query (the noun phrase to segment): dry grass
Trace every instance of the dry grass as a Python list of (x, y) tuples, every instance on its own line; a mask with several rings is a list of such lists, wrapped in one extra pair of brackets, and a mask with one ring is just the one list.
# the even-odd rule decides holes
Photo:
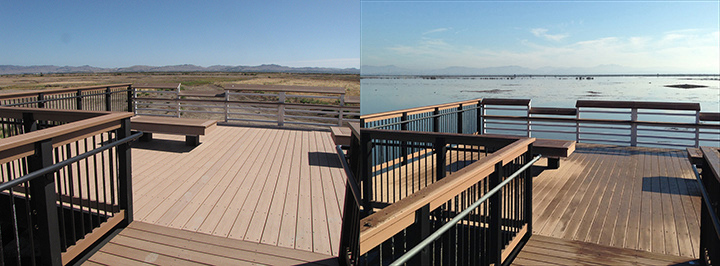
[(223, 84), (234, 84), (292, 85), (303, 86), (336, 87), (344, 87), (348, 96), (360, 96), (360, 75), (320, 74), (267, 73), (225, 73), (203, 72), (186, 72), (182, 73), (104, 73), (82, 74), (52, 74), (0, 75), (0, 92), (4, 92), (56, 88), (74, 87), (115, 83), (183, 83), (185, 90), (221, 90)]

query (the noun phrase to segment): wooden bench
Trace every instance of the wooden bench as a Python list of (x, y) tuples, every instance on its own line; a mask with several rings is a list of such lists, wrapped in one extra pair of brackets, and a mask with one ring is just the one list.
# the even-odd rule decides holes
[(533, 154), (540, 154), (544, 157), (548, 158), (548, 169), (559, 169), (559, 158), (566, 158), (575, 151), (576, 141), (565, 140), (543, 139), (536, 139), (533, 145)]
[(350, 128), (348, 127), (331, 127), (331, 132), (332, 138), (335, 144), (338, 145), (342, 145), (349, 146), (351, 142), (351, 136), (352, 132)]
[(141, 141), (148, 141), (152, 140), (152, 133), (159, 133), (179, 135), (186, 135), (186, 145), (191, 146), (195, 146), (199, 145), (199, 136), (207, 134), (215, 128), (217, 124), (216, 120), (181, 118), (142, 116), (136, 116), (131, 119), (131, 126), (132, 130), (142, 131), (145, 134), (141, 137)]
[(690, 164), (695, 164), (698, 168), (699, 169), (703, 164), (705, 160), (703, 158), (703, 154), (701, 150), (702, 149), (689, 147), (687, 149), (686, 147), (688, 159), (692, 163)]

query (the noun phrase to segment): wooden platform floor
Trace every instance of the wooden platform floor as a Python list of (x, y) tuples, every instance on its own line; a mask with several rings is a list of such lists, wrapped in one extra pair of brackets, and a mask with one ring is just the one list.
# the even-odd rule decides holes
[(82, 265), (301, 265), (337, 265), (337, 259), (332, 256), (269, 245), (236, 240), (145, 223), (136, 221), (132, 223), (105, 245)]
[[(577, 149), (570, 157), (562, 160), (559, 169), (553, 170), (545, 169), (534, 179), (533, 218), (533, 235), (573, 240), (607, 246), (697, 259), (699, 246), (699, 217), (701, 205), (701, 197), (689, 162), (683, 150), (619, 147), (598, 145), (578, 144)], [(541, 160), (537, 165), (545, 165)], [(537, 166), (536, 170), (544, 169)]]
[(643, 251), (612, 247), (604, 246), (585, 242), (561, 239), (538, 235), (534, 235), (523, 248), (511, 265), (627, 265), (645, 265), (649, 266), (668, 265), (700, 265), (697, 260), (677, 256), (665, 255)]
[(185, 146), (184, 136), (156, 134), (151, 142), (133, 144), (133, 174), (134, 220), (144, 223), (237, 240), (306, 251), (333, 256), (338, 255), (346, 177), (338, 159), (329, 132), (223, 126), (219, 126), (216, 130), (201, 138), (201, 145), (194, 147)]

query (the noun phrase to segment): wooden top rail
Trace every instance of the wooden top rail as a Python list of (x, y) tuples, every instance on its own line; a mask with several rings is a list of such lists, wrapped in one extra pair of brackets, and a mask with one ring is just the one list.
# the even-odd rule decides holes
[(79, 87), (55, 89), (37, 90), (18, 92), (0, 94), (0, 100), (5, 100), (26, 97), (35, 96), (41, 93), (47, 95), (57, 94), (71, 92), (93, 90), (102, 89), (106, 88), (127, 87), (133, 85), (130, 83), (122, 83), (118, 84), (99, 85)]
[(554, 108), (538, 107), (534, 107), (529, 110), (530, 115), (531, 114), (535, 114), (554, 115), (561, 115), (576, 116), (577, 114), (577, 109), (575, 108)]
[(433, 210), (488, 176), (495, 171), (495, 164), (500, 162), (504, 165), (510, 162), (527, 151), (529, 145), (534, 142), (535, 138), (522, 138), (462, 169), (436, 182), (361, 220), (360, 237), (360, 254), (364, 254), (373, 248), (414, 223), (416, 211), (426, 205), (430, 204), (430, 210)]
[(165, 89), (177, 89), (180, 87), (181, 83), (137, 83), (132, 85), (133, 88), (146, 88)]
[[(171, 99), (151, 98), (139, 97), (134, 99), (139, 101), (148, 100), (174, 101), (186, 103), (192, 102), (203, 103), (211, 103), (224, 104), (228, 103), (241, 104), (248, 104), (264, 106), (273, 107), (280, 105), (291, 107), (298, 106), (296, 107), (323, 109), (338, 110), (342, 108), (344, 110), (359, 110), (360, 106), (344, 106), (334, 105), (314, 104), (278, 102), (245, 101), (239, 101), (233, 100), (229, 101), (225, 100), (201, 99)], [(196, 95), (189, 95), (192, 96), (198, 96)]]
[(442, 138), (446, 140), (446, 143), (461, 143), (469, 145), (492, 146), (503, 146), (508, 145), (524, 137), (493, 134), (472, 135), (470, 134), (445, 133), (441, 132), (428, 132), (401, 130), (391, 130), (371, 129), (361, 128), (361, 134), (369, 136), (371, 138), (381, 138), (385, 140), (413, 141), (418, 142), (435, 142), (437, 138)]
[(683, 110), (700, 111), (700, 103), (667, 102), (655, 102), (633, 101), (609, 101), (587, 100), (578, 100), (576, 103), (576, 107), (605, 108), (625, 108), (648, 109), (678, 110)]
[(720, 113), (708, 112), (700, 112), (699, 115), (699, 120), (702, 121), (720, 121)]
[(365, 119), (365, 122), (369, 122), (396, 117), (401, 117), (405, 112), (409, 115), (426, 112), (434, 111), (435, 107), (441, 110), (452, 108), (454, 108), (462, 104), (476, 104), (483, 100), (479, 98), (472, 100), (455, 102), (435, 105), (404, 109), (395, 111), (391, 111), (378, 113), (361, 116), (361, 119)]
[[(114, 112), (110, 113), (102, 112), (94, 112), (96, 113), (101, 113), (101, 115), (65, 124), (6, 138), (0, 139), (0, 164), (5, 163), (20, 158), (26, 157), (35, 153), (35, 142), (52, 139), (52, 147), (57, 147), (68, 143), (104, 132), (119, 128), (121, 125), (121, 120), (133, 116), (133, 114), (128, 112)], [(89, 114), (93, 112), (87, 111)]]
[(491, 98), (487, 98), (482, 100), (482, 104), (485, 105), (504, 105), (523, 106), (527, 106), (529, 105), (531, 100), (529, 99), (511, 99)]
[(93, 111), (71, 110), (32, 108), (8, 107), (0, 107), (0, 117), (5, 118), (9, 118), (22, 119), (24, 113), (32, 113), (35, 120), (45, 121), (49, 121), (72, 122), (93, 117), (109, 114), (111, 112), (101, 111)]
[(345, 88), (339, 87), (324, 87), (302, 86), (271, 85), (240, 84), (230, 84), (222, 86), (227, 90), (243, 91), (248, 90), (258, 91), (279, 92), (290, 92), (313, 93), (338, 94), (345, 94)]

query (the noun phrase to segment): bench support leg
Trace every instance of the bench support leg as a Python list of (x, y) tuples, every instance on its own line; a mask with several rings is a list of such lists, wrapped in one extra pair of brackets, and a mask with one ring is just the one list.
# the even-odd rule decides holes
[(550, 169), (558, 169), (560, 164), (560, 159), (558, 158), (547, 158), (547, 168)]
[(186, 145), (189, 146), (195, 146), (199, 145), (199, 136), (196, 136), (186, 135)]
[(140, 141), (144, 142), (148, 142), (152, 140), (152, 133), (144, 132), (142, 136), (140, 137)]

